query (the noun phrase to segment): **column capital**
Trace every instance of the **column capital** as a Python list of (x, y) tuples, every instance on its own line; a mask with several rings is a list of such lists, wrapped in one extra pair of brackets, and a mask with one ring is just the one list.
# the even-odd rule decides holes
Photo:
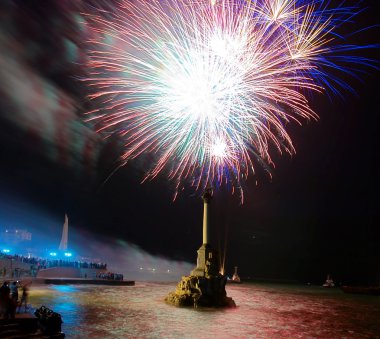
[(211, 201), (213, 194), (212, 188), (208, 187), (206, 187), (204, 192), (202, 196), (204, 203), (209, 203)]

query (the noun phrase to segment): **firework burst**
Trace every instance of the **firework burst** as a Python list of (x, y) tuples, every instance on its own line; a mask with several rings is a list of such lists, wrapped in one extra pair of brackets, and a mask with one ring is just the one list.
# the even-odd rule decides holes
[(95, 90), (90, 97), (100, 107), (91, 113), (90, 120), (95, 121), (98, 131), (108, 135), (117, 133), (126, 141), (122, 159), (124, 164), (129, 160), (148, 153), (154, 155), (154, 161), (145, 178), (149, 180), (164, 171), (180, 190), (186, 181), (198, 189), (211, 185), (215, 187), (225, 183), (242, 192), (242, 184), (250, 174), (254, 174), (257, 164), (272, 164), (270, 152), (273, 148), (280, 152), (294, 153), (293, 144), (285, 128), (288, 122), (318, 117), (309, 104), (308, 97), (312, 92), (323, 92), (325, 88), (334, 90), (343, 84), (328, 73), (332, 69), (346, 71), (338, 63), (343, 60), (351, 63), (351, 67), (367, 63), (365, 59), (344, 55), (357, 47), (344, 44), (334, 30), (353, 16), (354, 9), (341, 6), (335, 9), (327, 8), (326, 1), (272, 0), (135, 0), (120, 2), (116, 10), (85, 15), (95, 38), (90, 41), (88, 64), (89, 76), (84, 80)]

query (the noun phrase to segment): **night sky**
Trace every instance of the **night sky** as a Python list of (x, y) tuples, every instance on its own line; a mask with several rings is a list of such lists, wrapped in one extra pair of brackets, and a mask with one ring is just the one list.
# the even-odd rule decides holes
[[(26, 226), (48, 230), (49, 222), (32, 222), (43, 216), (60, 227), (67, 211), (72, 227), (88, 231), (99, 239), (121, 239), (138, 245), (149, 253), (180, 261), (196, 262), (196, 250), (201, 246), (203, 205), (200, 192), (185, 189), (173, 203), (174, 186), (163, 174), (153, 181), (140, 184), (149, 158), (135, 160), (109, 177), (117, 165), (121, 142), (116, 139), (102, 140), (83, 119), (83, 113), (90, 109), (85, 85), (76, 79), (86, 74), (81, 65), (85, 57), (82, 47), (85, 33), (78, 22), (78, 14), (88, 2), (60, 1), (19, 1), (1, 0), (0, 9), (0, 223), (12, 225), (22, 221)], [(303, 122), (303, 126), (292, 124), (287, 127), (297, 152), (293, 157), (272, 153), (275, 164), (271, 178), (261, 169), (246, 182), (244, 204), (225, 187), (215, 191), (211, 207), (212, 243), (217, 248), (226, 248), (227, 271), (231, 273), (236, 264), (242, 277), (285, 279), (322, 283), (328, 272), (339, 282), (362, 283), (380, 283), (380, 220), (379, 133), (379, 70), (366, 68), (360, 79), (346, 78), (356, 92), (343, 92), (343, 96), (313, 95), (312, 107), (319, 115), (319, 121)], [(347, 30), (379, 24), (379, 0), (365, 0), (360, 7), (367, 8)], [(380, 27), (374, 27), (353, 37), (360, 43), (380, 43)], [(380, 60), (379, 49), (361, 51), (365, 57)]]

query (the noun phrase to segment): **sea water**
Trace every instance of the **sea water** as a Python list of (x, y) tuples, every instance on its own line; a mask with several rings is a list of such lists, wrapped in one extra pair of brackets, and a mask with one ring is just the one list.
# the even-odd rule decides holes
[(54, 285), (32, 286), (30, 293), (30, 303), (36, 308), (43, 305), (61, 314), (63, 320), (62, 329), (68, 339), (75, 338), (209, 338), (217, 339), (228, 338), (380, 338), (380, 296), (354, 295), (346, 294), (338, 288), (325, 289), (321, 287), (286, 285), (245, 283), (241, 284), (226, 284), (227, 295), (233, 298), (237, 304), (237, 308), (225, 309), (179, 308), (165, 304), (164, 299), (167, 294), (175, 289), (176, 283), (164, 283), (136, 282), (135, 286)]

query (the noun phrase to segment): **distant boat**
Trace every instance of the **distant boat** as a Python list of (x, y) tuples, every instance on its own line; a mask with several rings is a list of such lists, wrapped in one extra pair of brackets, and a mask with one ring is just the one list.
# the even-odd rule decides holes
[(241, 283), (241, 280), (238, 274), (237, 273), (237, 266), (235, 266), (235, 270), (233, 275), (231, 279), (227, 279), (228, 282), (235, 283)]
[(335, 285), (333, 279), (329, 276), (331, 275), (327, 275), (326, 281), (325, 282), (322, 286), (326, 288), (328, 288), (335, 287)]
[(376, 295), (380, 295), (380, 286), (342, 286), (341, 289), (346, 293), (359, 294)]

